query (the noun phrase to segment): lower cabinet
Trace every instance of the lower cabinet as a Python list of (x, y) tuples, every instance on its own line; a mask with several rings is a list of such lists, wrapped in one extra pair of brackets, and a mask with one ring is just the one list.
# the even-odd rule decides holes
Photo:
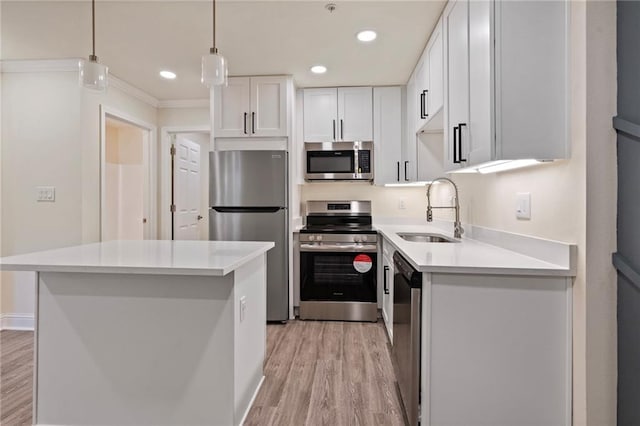
[(511, 425), (533, 424), (540, 425), (571, 425), (572, 359), (571, 351), (572, 279), (565, 277), (424, 273), (422, 297), (421, 417), (423, 425), (470, 425), (474, 424)]
[(382, 314), (390, 343), (393, 344), (393, 285), (394, 275), (393, 250), (390, 244), (383, 242), (383, 256), (382, 281), (383, 285), (382, 310)]

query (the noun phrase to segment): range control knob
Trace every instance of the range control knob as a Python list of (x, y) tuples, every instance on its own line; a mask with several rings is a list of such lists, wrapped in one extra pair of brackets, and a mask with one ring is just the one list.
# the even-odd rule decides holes
[(361, 237), (359, 236), (354, 236), (353, 241), (356, 243), (360, 243), (361, 241)]
[(315, 241), (316, 238), (315, 235), (310, 235), (309, 237), (309, 241)]
[(317, 241), (322, 241), (323, 237), (322, 239), (322, 235), (317, 235), (316, 238)]
[(362, 237), (362, 242), (367, 242), (367, 237), (368, 236), (364, 235)]

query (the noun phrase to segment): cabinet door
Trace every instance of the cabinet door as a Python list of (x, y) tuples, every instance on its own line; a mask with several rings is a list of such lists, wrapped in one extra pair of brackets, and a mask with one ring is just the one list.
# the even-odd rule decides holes
[(251, 110), (249, 119), (251, 123), (250, 127), (252, 136), (262, 136), (266, 137), (287, 136), (287, 79), (282, 77), (252, 77), (250, 85), (251, 87)]
[(416, 132), (420, 130), (426, 123), (429, 117), (427, 101), (429, 94), (429, 90), (428, 86), (429, 82), (429, 67), (427, 53), (425, 50), (414, 71), (415, 79), (415, 90), (413, 94), (415, 98), (416, 107), (415, 124), (413, 131)]
[(349, 88), (338, 88), (338, 121), (337, 139), (344, 141), (373, 141), (373, 125), (372, 120), (373, 116), (372, 91), (372, 87), (353, 87)]
[(442, 21), (439, 21), (431, 36), (427, 49), (428, 65), (428, 92), (426, 98), (426, 109), (429, 116), (428, 119), (432, 118), (443, 106), (443, 91), (444, 87), (443, 74), (443, 59), (444, 61), (443, 50)]
[(399, 166), (400, 182), (407, 182), (414, 181), (416, 177), (417, 165), (417, 137), (416, 133), (417, 119), (419, 117), (420, 107), (419, 102), (421, 97), (417, 96), (416, 74), (414, 73), (407, 84), (406, 91), (406, 122), (405, 126), (406, 130), (405, 134), (402, 139), (402, 146), (401, 150), (402, 158), (401, 162)]
[(336, 140), (337, 124), (337, 88), (319, 88), (317, 89), (305, 89), (303, 94), (304, 110), (304, 142), (330, 142)]
[[(469, 123), (467, 127), (468, 134), (463, 133), (463, 144), (466, 148), (466, 166), (476, 165), (493, 160), (494, 135), (492, 127), (492, 90), (492, 40), (491, 31), (492, 1), (469, 1), (469, 69), (474, 71), (469, 74)], [(514, 109), (520, 109), (522, 105), (518, 104)], [(514, 140), (520, 140), (516, 136)]]
[(250, 132), (249, 123), (250, 101), (250, 78), (246, 77), (236, 77), (228, 79), (228, 86), (217, 86), (214, 90), (214, 137), (242, 137), (249, 136)]
[(447, 11), (444, 20), (447, 42), (447, 77), (446, 81), (447, 99), (444, 130), (445, 138), (445, 169), (452, 170), (466, 166), (467, 155), (468, 151), (465, 144), (468, 140), (469, 130), (469, 61), (468, 12), (469, 4), (468, 0), (456, 0)]
[(374, 131), (373, 135), (375, 172), (374, 181), (375, 185), (383, 185), (389, 183), (399, 183), (401, 178), (400, 173), (402, 138), (403, 130), (402, 109), (403, 95), (401, 87), (375, 87), (373, 91), (374, 103), (373, 107), (374, 111), (373, 117)]

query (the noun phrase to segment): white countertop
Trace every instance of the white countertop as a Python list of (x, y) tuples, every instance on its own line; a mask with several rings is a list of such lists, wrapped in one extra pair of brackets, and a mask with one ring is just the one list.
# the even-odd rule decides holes
[[(570, 265), (564, 264), (559, 258), (557, 264), (473, 239), (465, 238), (455, 243), (431, 243), (409, 242), (399, 237), (397, 233), (407, 232), (416, 233), (426, 232), (452, 237), (452, 230), (448, 232), (439, 227), (428, 225), (375, 225), (377, 231), (420, 272), (461, 273), (469, 273), (511, 275), (575, 276), (573, 269)], [(529, 244), (525, 236), (522, 240), (522, 244)], [(571, 250), (571, 245), (566, 243), (567, 251)], [(559, 242), (548, 242), (557, 245)]]
[(144, 241), (114, 241), (84, 245), (0, 258), (0, 270), (52, 272), (117, 273), (143, 274), (224, 276), (246, 263), (263, 254), (276, 245), (272, 242), (185, 241), (148, 240)]

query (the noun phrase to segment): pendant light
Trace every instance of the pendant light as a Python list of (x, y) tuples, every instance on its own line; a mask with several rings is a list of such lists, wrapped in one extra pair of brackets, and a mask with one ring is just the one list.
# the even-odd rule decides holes
[(215, 42), (216, 22), (215, 16), (216, 10), (216, 1), (212, 0), (212, 18), (213, 16), (212, 46), (209, 54), (202, 57), (202, 69), (201, 82), (206, 86), (210, 88), (214, 86), (226, 85), (228, 72), (226, 59), (218, 53)]
[(79, 83), (84, 87), (93, 90), (102, 92), (106, 90), (108, 82), (108, 67), (102, 64), (98, 63), (98, 59), (95, 53), (95, 0), (92, 0), (92, 53), (89, 57), (89, 60), (80, 60), (79, 65)]

